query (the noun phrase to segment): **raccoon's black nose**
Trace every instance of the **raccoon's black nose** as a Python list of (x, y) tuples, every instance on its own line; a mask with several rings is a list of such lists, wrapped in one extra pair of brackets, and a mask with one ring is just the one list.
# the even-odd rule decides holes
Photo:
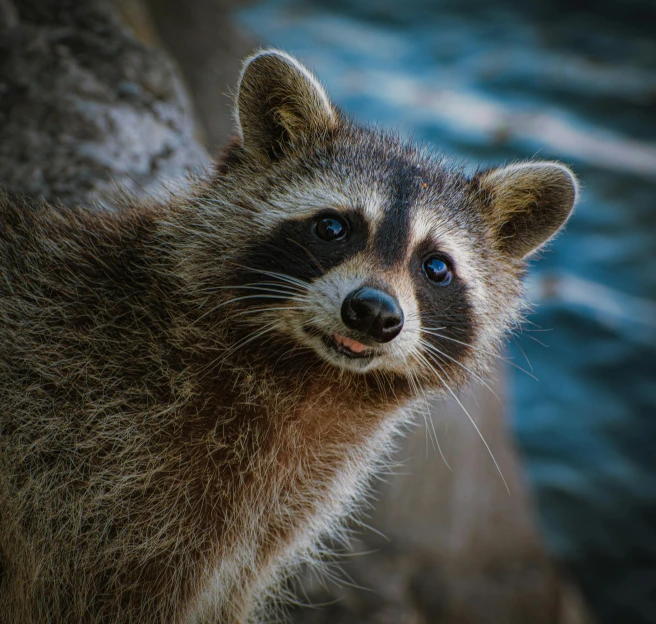
[(341, 308), (341, 317), (346, 326), (366, 334), (378, 342), (389, 342), (399, 334), (403, 326), (404, 318), (403, 312), (396, 298), (383, 291), (369, 287), (363, 287), (352, 292), (345, 298)]

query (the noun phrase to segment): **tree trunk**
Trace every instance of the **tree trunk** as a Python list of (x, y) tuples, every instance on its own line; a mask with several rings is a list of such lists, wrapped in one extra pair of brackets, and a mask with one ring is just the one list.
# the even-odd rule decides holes
[(156, 195), (163, 193), (163, 181), (180, 180), (185, 170), (201, 166), (206, 160), (204, 149), (195, 138), (190, 103), (174, 66), (163, 52), (139, 42), (122, 24), (112, 4), (103, 0), (0, 0), (0, 184), (9, 191), (17, 191), (65, 204), (97, 201), (109, 206), (119, 187), (141, 196)]

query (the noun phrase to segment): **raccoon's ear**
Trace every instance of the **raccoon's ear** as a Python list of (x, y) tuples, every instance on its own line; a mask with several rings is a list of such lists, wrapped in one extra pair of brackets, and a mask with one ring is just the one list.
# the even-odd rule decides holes
[(522, 258), (532, 253), (549, 240), (566, 222), (577, 200), (578, 184), (574, 174), (566, 167), (556, 162), (527, 162), (479, 173), (474, 178), (475, 187), (485, 204), (484, 211), (499, 241), (499, 248), (515, 258)]
[(308, 70), (292, 57), (278, 50), (269, 50), (255, 54), (246, 60), (239, 80), (236, 110), (237, 127), (244, 148), (249, 152), (272, 159), (280, 157), (287, 146), (308, 141), (337, 125), (338, 115), (320, 83)]

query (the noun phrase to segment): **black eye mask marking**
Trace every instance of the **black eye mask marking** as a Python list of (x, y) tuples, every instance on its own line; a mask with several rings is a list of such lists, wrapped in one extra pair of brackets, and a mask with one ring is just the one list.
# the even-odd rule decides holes
[[(472, 343), (475, 335), (475, 324), (474, 309), (470, 302), (469, 289), (463, 280), (458, 277), (457, 270), (449, 256), (436, 249), (433, 241), (426, 241), (419, 245), (412, 261), (411, 267), (422, 328), (427, 329), (422, 334), (422, 339), (443, 353), (431, 352), (431, 358), (439, 363), (436, 368), (441, 375), (440, 365), (448, 371), (454, 367), (459, 368), (451, 358), (460, 361), (467, 351), (467, 345)], [(434, 259), (440, 261), (433, 265), (435, 281), (427, 272), (426, 262)], [(440, 334), (446, 337), (442, 338), (434, 334)], [(424, 349), (424, 353), (431, 350)]]
[[(236, 262), (240, 267), (232, 282), (236, 285), (243, 285), (266, 281), (276, 281), (268, 273), (275, 272), (308, 282), (323, 275), (336, 266), (349, 259), (365, 249), (368, 236), (368, 227), (364, 216), (358, 211), (339, 212), (327, 210), (307, 218), (284, 221), (272, 229), (271, 233), (252, 245), (240, 255)], [(346, 232), (338, 232), (340, 223), (344, 225)], [(264, 303), (256, 299), (251, 299), (246, 303)], [(319, 223), (326, 239), (318, 233)]]

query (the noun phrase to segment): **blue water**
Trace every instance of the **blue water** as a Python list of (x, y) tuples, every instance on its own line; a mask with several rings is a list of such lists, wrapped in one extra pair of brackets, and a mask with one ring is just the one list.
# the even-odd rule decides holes
[(512, 426), (523, 452), (550, 549), (574, 572), (601, 621), (615, 624), (656, 623), (656, 6), (646, 1), (588, 2), (534, 2), (519, 11), (520, 3), (475, 0), (397, 1), (386, 0), (338, 1), (268, 0), (241, 10), (237, 19), (262, 41), (296, 54), (316, 70), (336, 102), (354, 117), (398, 129), (475, 165), (533, 157), (558, 159), (571, 164), (583, 182), (583, 199), (565, 234), (534, 265), (528, 287), (537, 307), (528, 329), (554, 329), (550, 331), (526, 331), (511, 350), (518, 363), (527, 355), (540, 382), (512, 372)]

